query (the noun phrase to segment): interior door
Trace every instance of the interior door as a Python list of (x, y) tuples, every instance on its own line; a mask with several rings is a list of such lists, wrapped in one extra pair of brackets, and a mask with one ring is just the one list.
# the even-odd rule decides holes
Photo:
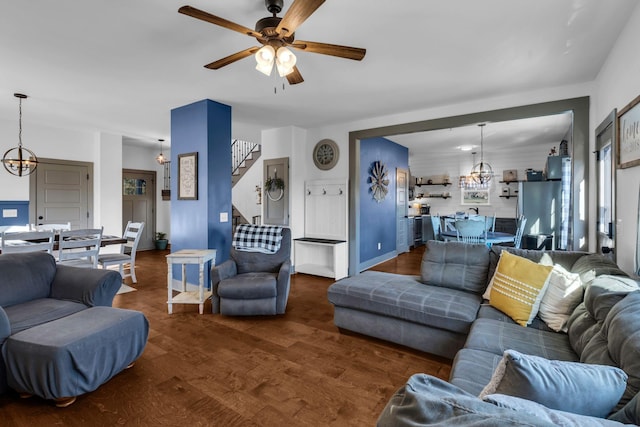
[(155, 248), (154, 238), (154, 234), (156, 230), (155, 221), (156, 189), (155, 185), (156, 181), (156, 171), (151, 171), (135, 170), (123, 169), (122, 217), (123, 223), (122, 229), (124, 230), (128, 221), (139, 222), (144, 222), (145, 226), (138, 245), (138, 250), (148, 250)]
[(41, 159), (34, 176), (30, 180), (30, 200), (36, 201), (30, 208), (30, 222), (34, 224), (61, 223), (70, 222), (72, 229), (88, 228), (93, 226), (92, 164), (84, 162), (75, 162), (51, 159)]
[(596, 129), (596, 173), (597, 195), (597, 251), (615, 260), (615, 156), (616, 120), (616, 110), (613, 110), (601, 124)]
[(407, 217), (408, 201), (407, 197), (408, 193), (408, 170), (398, 168), (396, 171), (396, 251), (399, 253), (408, 252), (409, 250), (407, 231)]

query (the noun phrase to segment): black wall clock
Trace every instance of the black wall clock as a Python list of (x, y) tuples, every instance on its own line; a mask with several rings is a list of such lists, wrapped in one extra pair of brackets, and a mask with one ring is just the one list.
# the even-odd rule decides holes
[(313, 151), (313, 159), (315, 166), (322, 170), (328, 170), (332, 168), (337, 164), (339, 157), (339, 149), (337, 144), (333, 140), (327, 139), (323, 139), (316, 144)]

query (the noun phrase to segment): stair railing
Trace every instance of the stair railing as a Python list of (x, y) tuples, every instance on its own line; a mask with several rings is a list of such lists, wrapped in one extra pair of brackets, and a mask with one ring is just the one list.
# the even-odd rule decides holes
[(232, 149), (232, 174), (235, 174), (236, 171), (256, 148), (258, 144), (247, 141), (236, 139), (232, 141), (231, 151)]

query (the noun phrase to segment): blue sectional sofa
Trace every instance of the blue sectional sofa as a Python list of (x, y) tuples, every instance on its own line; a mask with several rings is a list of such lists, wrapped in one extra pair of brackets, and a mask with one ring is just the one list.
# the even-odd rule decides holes
[(121, 276), (117, 271), (88, 269), (57, 265), (53, 256), (43, 252), (0, 255), (0, 394), (11, 388), (23, 395), (36, 395), (46, 399), (70, 401), (79, 395), (93, 390), (130, 365), (141, 355), (148, 337), (148, 321), (141, 312), (110, 307), (121, 284)]
[[(482, 400), (478, 397), (494, 377), (496, 369), (511, 350), (547, 360), (609, 366), (626, 379), (611, 414), (615, 420), (634, 424), (640, 420), (640, 287), (611, 261), (599, 255), (567, 251), (538, 251), (451, 242), (428, 241), (426, 246), (419, 277), (369, 271), (335, 282), (328, 290), (329, 301), (335, 305), (334, 320), (336, 326), (453, 359), (449, 383), (421, 374), (411, 377), (389, 402), (379, 421), (380, 426), (423, 425), (503, 425), (553, 425), (538, 411), (529, 409), (520, 411), (522, 424), (512, 423), (513, 411)], [(508, 316), (490, 305), (483, 295), (496, 269), (502, 249), (538, 263), (545, 257), (547, 262), (560, 265), (583, 279), (583, 298), (568, 318), (567, 333), (554, 331), (538, 316), (526, 327), (519, 325)], [(591, 417), (592, 425), (607, 425), (604, 419)], [(527, 410), (533, 414), (530, 418), (521, 414)], [(561, 402), (566, 396), (556, 396)]]

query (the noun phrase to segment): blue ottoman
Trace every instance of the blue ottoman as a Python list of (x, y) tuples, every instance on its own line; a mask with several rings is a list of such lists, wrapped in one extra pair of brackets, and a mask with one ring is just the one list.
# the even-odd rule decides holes
[(148, 335), (148, 321), (141, 312), (110, 307), (93, 307), (60, 319), (28, 329), (11, 336), (5, 343), (2, 350), (7, 369), (7, 378), (9, 386), (21, 394), (32, 394), (47, 399), (66, 400), (72, 403), (76, 396), (93, 391), (134, 362), (142, 353), (146, 344)]

